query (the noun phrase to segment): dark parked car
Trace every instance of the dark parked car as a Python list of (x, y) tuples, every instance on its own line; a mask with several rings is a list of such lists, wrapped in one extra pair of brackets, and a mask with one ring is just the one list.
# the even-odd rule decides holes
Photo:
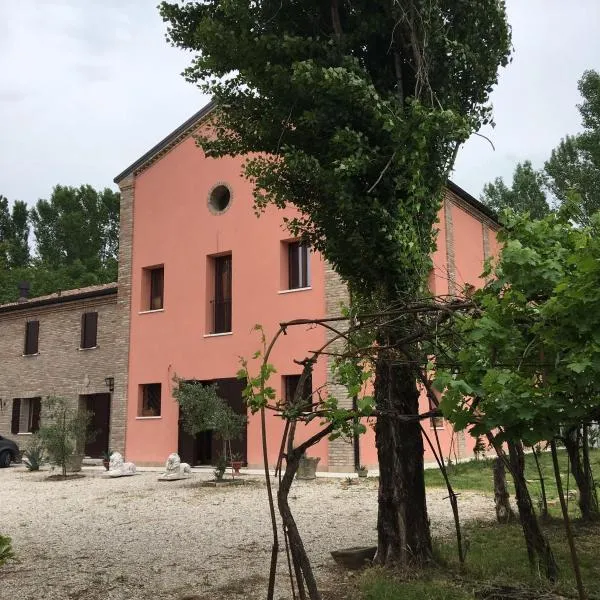
[(11, 462), (19, 460), (20, 456), (19, 448), (16, 443), (0, 435), (0, 468), (10, 467)]

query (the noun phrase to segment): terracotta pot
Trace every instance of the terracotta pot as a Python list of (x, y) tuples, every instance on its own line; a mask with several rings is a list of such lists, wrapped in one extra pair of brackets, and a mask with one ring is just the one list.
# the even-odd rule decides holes
[(106, 459), (105, 458), (102, 462), (103, 465), (106, 471), (108, 471), (110, 467), (110, 461)]
[(240, 473), (240, 469), (243, 465), (243, 462), (241, 461), (232, 461), (231, 464), (232, 469), (233, 467), (234, 473), (234, 474), (239, 475)]

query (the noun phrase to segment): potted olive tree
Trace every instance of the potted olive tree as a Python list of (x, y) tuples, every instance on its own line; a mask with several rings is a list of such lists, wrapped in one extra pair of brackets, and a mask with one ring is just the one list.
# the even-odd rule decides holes
[(89, 431), (89, 427), (92, 415), (89, 411), (73, 407), (69, 401), (60, 397), (49, 397), (44, 404), (45, 414), (45, 424), (39, 429), (39, 436), (43, 443), (50, 461), (61, 468), (63, 477), (66, 478), (68, 472), (80, 472), (83, 460), (83, 448), (87, 440), (92, 440), (94, 434)]

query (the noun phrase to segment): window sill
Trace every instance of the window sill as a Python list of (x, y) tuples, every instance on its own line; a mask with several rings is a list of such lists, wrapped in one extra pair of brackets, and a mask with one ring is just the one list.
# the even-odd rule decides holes
[(309, 287), (295, 288), (286, 290), (282, 290), (278, 291), (278, 294), (282, 295), (291, 293), (309, 291), (313, 289), (310, 285)]
[(218, 337), (229, 336), (233, 334), (233, 332), (223, 332), (221, 333), (204, 334), (203, 337), (205, 338), (209, 338)]
[(158, 420), (162, 418), (161, 416), (136, 416), (136, 420)]
[(138, 313), (139, 315), (156, 313), (160, 313), (165, 311), (165, 309), (163, 308), (161, 309), (148, 310), (140, 311)]
[(94, 350), (98, 348), (97, 344), (96, 346), (86, 348), (80, 347), (79, 346), (78, 351), (85, 351)]
[(22, 356), (27, 358), (31, 357), (35, 357), (40, 355), (40, 352), (36, 352), (38, 353), (30, 354), (22, 354)]
[(15, 435), (22, 436), (30, 436), (34, 434), (31, 432), (20, 432)]

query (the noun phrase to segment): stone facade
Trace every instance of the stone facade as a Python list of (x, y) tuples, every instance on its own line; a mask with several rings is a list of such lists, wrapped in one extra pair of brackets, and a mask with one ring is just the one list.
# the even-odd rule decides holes
[[(41, 398), (41, 425), (44, 420), (44, 399), (50, 396), (60, 396), (72, 401), (73, 406), (80, 406), (80, 397), (97, 394), (111, 394), (109, 439), (109, 448), (123, 453), (125, 440), (125, 400), (123, 382), (127, 366), (121, 333), (122, 323), (117, 300), (117, 284), (107, 284), (24, 301), (0, 307), (0, 430), (1, 435), (16, 440), (22, 450), (26, 443), (29, 433), (11, 434), (13, 399)], [(82, 316), (86, 312), (98, 312), (96, 347), (88, 349), (80, 349)], [(26, 324), (30, 320), (39, 320), (39, 345), (37, 354), (24, 356), (24, 343)], [(106, 378), (114, 378), (114, 390), (112, 394), (106, 382)]]
[[(335, 271), (330, 263), (325, 262), (325, 286), (326, 318), (340, 316), (342, 307), (349, 305), (350, 301), (348, 289), (346, 285)], [(354, 460), (354, 450), (352, 442), (341, 437), (329, 442), (329, 451), (328, 462), (329, 470), (333, 472), (351, 472), (355, 471)], [(333, 357), (328, 356), (327, 375), (327, 392), (337, 398), (341, 408), (352, 409), (352, 401), (348, 396), (347, 389), (342, 385), (336, 383), (332, 375), (332, 365)], [(343, 349), (343, 341), (335, 341), (328, 347), (327, 352), (335, 352)], [(335, 336), (333, 332), (327, 330), (326, 339), (330, 340)], [(344, 322), (336, 323), (336, 328), (344, 329)]]

